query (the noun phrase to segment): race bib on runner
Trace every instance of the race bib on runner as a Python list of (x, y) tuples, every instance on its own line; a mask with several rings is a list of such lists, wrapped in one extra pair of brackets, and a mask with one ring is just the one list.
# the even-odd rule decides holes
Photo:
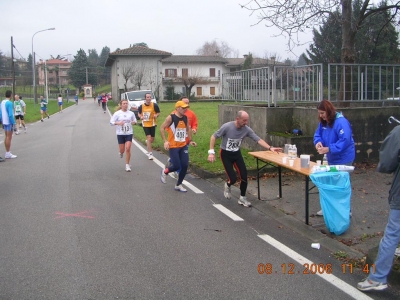
[(226, 146), (226, 151), (233, 151), (231, 152), (239, 151), (241, 143), (241, 139), (232, 139), (228, 138), (227, 142), (225, 148)]
[(175, 133), (174, 140), (178, 142), (185, 142), (186, 134), (186, 129), (184, 128), (176, 128)]
[(22, 109), (21, 105), (16, 105), (15, 109), (17, 113), (19, 113), (23, 110)]
[(144, 112), (143, 115), (143, 121), (149, 121), (150, 117), (150, 114), (152, 113), (148, 112)]
[(130, 132), (132, 128), (132, 127), (131, 123), (124, 123), (124, 125), (122, 125), (122, 132), (125, 133), (125, 134)]

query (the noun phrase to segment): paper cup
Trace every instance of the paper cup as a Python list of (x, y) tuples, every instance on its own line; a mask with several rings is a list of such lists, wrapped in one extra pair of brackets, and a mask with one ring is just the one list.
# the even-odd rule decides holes
[(293, 167), (294, 165), (294, 159), (289, 159), (289, 165)]
[(311, 246), (312, 248), (316, 249), (320, 249), (320, 243), (312, 243)]
[(317, 160), (317, 162), (316, 160), (317, 166), (321, 166), (321, 160)]
[(287, 157), (285, 156), (283, 157), (282, 158), (282, 163), (285, 164), (287, 163)]

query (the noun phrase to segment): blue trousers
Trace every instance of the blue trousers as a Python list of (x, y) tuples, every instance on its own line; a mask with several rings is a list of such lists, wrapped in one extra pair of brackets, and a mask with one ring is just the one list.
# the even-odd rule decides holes
[(171, 166), (168, 169), (168, 173), (174, 172), (179, 170), (179, 174), (177, 184), (175, 185), (181, 185), (187, 172), (189, 161), (188, 146), (183, 146), (185, 147), (177, 148), (170, 148), (169, 150), (169, 154), (171, 162)]
[[(375, 269), (369, 266), (370, 273), (368, 278), (374, 281), (385, 283), (387, 283), (387, 277), (392, 267), (394, 256), (395, 251), (400, 241), (400, 210), (391, 209), (389, 213), (389, 217), (388, 221), (383, 238), (381, 240), (377, 257), (375, 263)], [(376, 272), (374, 272), (376, 268)]]

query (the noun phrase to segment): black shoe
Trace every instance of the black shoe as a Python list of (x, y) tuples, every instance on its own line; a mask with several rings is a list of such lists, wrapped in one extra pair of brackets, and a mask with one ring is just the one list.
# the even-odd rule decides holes
[(41, 118), (41, 122), (44, 122), (43, 118), (42, 120)]
[(50, 118), (49, 114), (48, 117), (47, 115), (48, 119)]
[(5, 159), (1, 157), (0, 158), (0, 162), (6, 161), (5, 160)]

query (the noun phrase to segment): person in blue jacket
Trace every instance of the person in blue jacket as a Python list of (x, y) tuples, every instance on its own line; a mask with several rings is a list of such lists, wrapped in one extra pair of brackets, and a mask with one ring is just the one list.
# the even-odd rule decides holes
[[(346, 165), (351, 166), (355, 158), (355, 144), (353, 139), (351, 126), (348, 120), (344, 117), (342, 113), (336, 111), (336, 109), (329, 100), (322, 100), (317, 106), (319, 121), (319, 125), (314, 134), (314, 145), (319, 154), (323, 155), (327, 154), (328, 165)], [(316, 214), (321, 216), (323, 215), (321, 210)]]

